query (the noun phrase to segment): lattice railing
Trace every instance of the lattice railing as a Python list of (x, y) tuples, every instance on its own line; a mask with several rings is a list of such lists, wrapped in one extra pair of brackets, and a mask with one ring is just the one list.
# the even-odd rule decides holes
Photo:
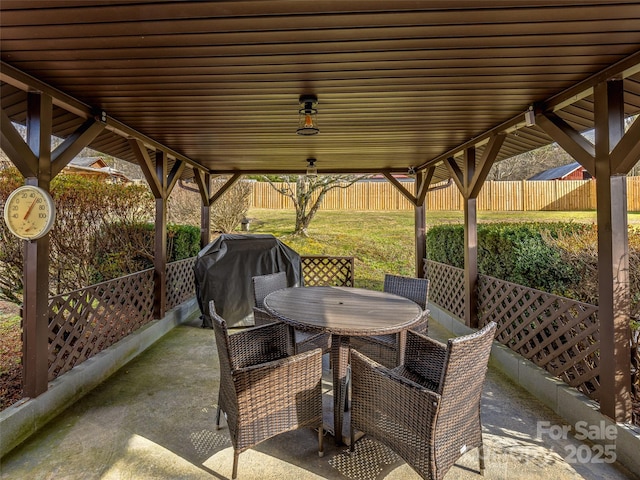
[(173, 262), (167, 264), (166, 286), (167, 292), (167, 302), (166, 309), (169, 310), (189, 299), (195, 296), (195, 277), (193, 268), (196, 257), (190, 258)]
[(590, 397), (597, 400), (599, 396), (599, 323), (597, 317), (598, 307), (490, 277), (481, 275), (479, 279), (478, 293), (479, 309), (479, 322), (481, 326), (493, 320), (498, 324), (496, 339), (561, 379)]
[(301, 264), (304, 286), (343, 286), (354, 287), (354, 257), (326, 256), (301, 256)]
[(465, 314), (464, 299), (464, 270), (453, 266), (429, 260), (425, 262), (425, 277), (429, 279), (429, 300), (459, 318), (464, 318)]
[(49, 299), (49, 380), (53, 379), (130, 334), (153, 319), (154, 290), (153, 285), (153, 269), (147, 270), (53, 297)]

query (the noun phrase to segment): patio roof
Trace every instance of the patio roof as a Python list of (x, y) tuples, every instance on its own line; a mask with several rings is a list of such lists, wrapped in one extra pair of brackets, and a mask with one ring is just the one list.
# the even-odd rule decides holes
[[(40, 90), (54, 97), (53, 133), (66, 139), (88, 119), (105, 111), (107, 127), (89, 146), (101, 152), (137, 163), (128, 138), (140, 138), (149, 149), (167, 151), (171, 163), (177, 158), (208, 173), (303, 172), (309, 157), (317, 158), (318, 172), (406, 172), (411, 167), (437, 166), (431, 183), (449, 179), (451, 171), (439, 162), (474, 145), (480, 153), (490, 134), (507, 133), (497, 161), (553, 141), (539, 126), (525, 126), (524, 114), (533, 104), (538, 112), (554, 112), (578, 132), (593, 128), (593, 86), (609, 78), (624, 78), (625, 115), (640, 113), (640, 1), (556, 2), (544, 0), (487, 2), (442, 0), (429, 2), (356, 0), (205, 2), (42, 0), (3, 0), (0, 6), (0, 29), (2, 111), (12, 120), (24, 124), (27, 114), (27, 91)], [(298, 101), (300, 94), (317, 94), (319, 134), (311, 137), (296, 136)], [(181, 177), (192, 177), (193, 169), (186, 168)]]

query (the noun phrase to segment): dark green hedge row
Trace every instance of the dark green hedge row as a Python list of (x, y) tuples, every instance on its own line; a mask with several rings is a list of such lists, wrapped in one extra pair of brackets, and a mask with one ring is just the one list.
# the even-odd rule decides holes
[[(104, 225), (95, 241), (95, 260), (97, 273), (93, 281), (97, 282), (114, 278), (138, 271), (153, 267), (154, 251), (154, 223), (124, 223), (118, 222)], [(194, 226), (169, 224), (167, 228), (167, 261), (172, 262), (196, 256), (200, 250), (200, 229)]]
[[(478, 268), (480, 274), (488, 275), (533, 288), (562, 295), (580, 278), (578, 270), (562, 260), (560, 252), (544, 242), (544, 236), (548, 235), (556, 238), (560, 235), (575, 235), (592, 228), (590, 225), (571, 223), (494, 223), (478, 225)], [(464, 268), (464, 230), (462, 225), (439, 225), (429, 229), (426, 238), (427, 259), (451, 265), (460, 268)]]

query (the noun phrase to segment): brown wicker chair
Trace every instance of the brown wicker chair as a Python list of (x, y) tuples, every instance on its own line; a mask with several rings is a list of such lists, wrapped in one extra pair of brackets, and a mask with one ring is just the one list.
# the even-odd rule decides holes
[[(429, 281), (428, 279), (385, 274), (383, 291), (405, 297), (418, 304), (424, 312), (421, 321), (411, 329), (426, 335), (428, 331), (428, 309), (427, 311)], [(351, 338), (352, 348), (360, 352), (379, 363), (389, 368), (393, 368), (398, 365), (398, 345), (400, 334), (389, 334), (376, 336)]]
[(254, 322), (256, 326), (269, 324), (278, 321), (277, 318), (272, 317), (264, 308), (264, 298), (270, 293), (287, 287), (286, 272), (277, 272), (277, 273), (261, 275), (252, 277), (255, 304), (253, 308), (254, 318)]
[(420, 334), (409, 331), (407, 337), (407, 350), (404, 364), (393, 369), (389, 369), (357, 352), (352, 352), (351, 366), (352, 372), (351, 450), (353, 451), (354, 430), (360, 430), (388, 446), (407, 462), (424, 479), (442, 479), (459, 457), (475, 447), (479, 448), (480, 473), (484, 475), (484, 464), (480, 412), (480, 400), (492, 343), (495, 335), (496, 324), (492, 322), (482, 329), (470, 335), (449, 339), (447, 346)]
[(236, 479), (239, 454), (265, 440), (284, 432), (304, 427), (318, 428), (319, 454), (323, 454), (322, 397), (321, 385), (322, 377), (322, 351), (317, 349), (293, 355), (293, 342), (289, 334), (290, 329), (283, 322), (251, 328), (229, 335), (224, 319), (217, 315), (214, 303), (210, 302), (210, 313), (213, 323), (220, 364), (220, 385), (215, 427), (220, 428), (221, 411), (225, 413), (234, 451), (232, 478)]
[[(278, 322), (278, 318), (271, 315), (264, 309), (264, 298), (271, 292), (287, 287), (286, 272), (278, 272), (278, 273), (255, 276), (252, 278), (255, 304), (253, 310), (255, 326)], [(321, 348), (324, 353), (328, 353), (330, 348), (330, 335), (326, 333), (313, 333), (295, 330), (295, 347), (296, 353), (312, 350), (316, 348)]]

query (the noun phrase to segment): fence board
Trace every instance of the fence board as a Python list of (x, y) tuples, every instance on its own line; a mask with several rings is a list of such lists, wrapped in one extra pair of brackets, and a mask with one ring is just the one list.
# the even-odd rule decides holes
[[(597, 206), (595, 180), (513, 181), (487, 181), (478, 195), (478, 211), (578, 211), (595, 210)], [(394, 186), (387, 182), (358, 182), (346, 188), (334, 189), (327, 194), (322, 205), (322, 210), (358, 210), (362, 211), (413, 210), (413, 206)], [(293, 208), (293, 201), (277, 192), (266, 182), (254, 182), (251, 208), (288, 209)], [(427, 209), (433, 211), (458, 211), (463, 209), (463, 197), (453, 184), (446, 188), (428, 192), (426, 201)], [(627, 192), (628, 212), (640, 212), (640, 177), (627, 177)], [(413, 182), (405, 182), (405, 187), (413, 193), (414, 189)], [(296, 184), (290, 184), (294, 190)]]

